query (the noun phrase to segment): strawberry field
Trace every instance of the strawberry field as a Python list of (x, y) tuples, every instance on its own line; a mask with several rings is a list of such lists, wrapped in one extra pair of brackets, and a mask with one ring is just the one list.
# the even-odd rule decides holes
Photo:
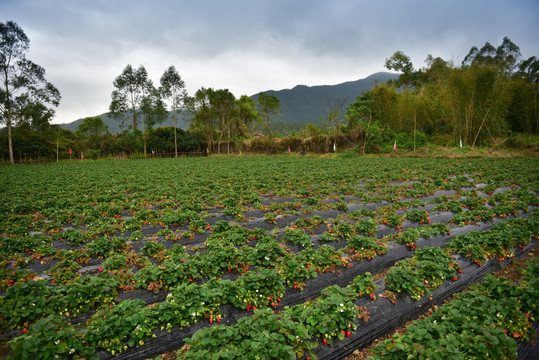
[(522, 282), (493, 278), (488, 274), (532, 252), (539, 244), (539, 175), (537, 158), (483, 159), (317, 158), (292, 155), (80, 162), (3, 167), (0, 172), (0, 319), (2, 354), (17, 359), (149, 359), (174, 350), (178, 359), (341, 359), (438, 305), (436, 312), (410, 326), (407, 332), (380, 343), (375, 350), (375, 359), (433, 358), (525, 358), (535, 337), (539, 312), (539, 262), (535, 256), (526, 264)]

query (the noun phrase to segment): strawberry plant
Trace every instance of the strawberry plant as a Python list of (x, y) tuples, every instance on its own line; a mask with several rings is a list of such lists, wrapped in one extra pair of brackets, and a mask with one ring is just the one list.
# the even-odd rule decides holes
[(386, 278), (387, 288), (391, 291), (409, 293), (412, 299), (418, 300), (423, 296), (425, 292), (429, 293), (444, 283), (446, 279), (453, 278), (458, 271), (458, 266), (451, 258), (448, 252), (439, 248), (424, 248), (416, 250), (414, 257), (400, 261), (388, 270)]
[(315, 269), (315, 266), (309, 263), (304, 256), (299, 256), (287, 255), (283, 260), (282, 264), (276, 268), (282, 272), (288, 286), (302, 289), (305, 285), (305, 280), (316, 277), (317, 273)]
[[(239, 280), (235, 282), (236, 292), (235, 297), (241, 305), (241, 308), (246, 308), (246, 310), (253, 310), (272, 302), (270, 299), (276, 299), (281, 298), (284, 294), (284, 278), (276, 269), (264, 269), (260, 271), (250, 271), (243, 275)], [(239, 304), (235, 299), (234, 304)]]
[(327, 231), (329, 232), (325, 232), (319, 236), (319, 241), (326, 242), (330, 242), (339, 241), (339, 237), (338, 234), (332, 231)]
[[(5, 291), (9, 287), (32, 279), (37, 275), (34, 271), (26, 269), (20, 269), (10, 270), (4, 267), (0, 267), (0, 291)], [(3, 266), (6, 266), (5, 262)], [(1, 262), (0, 266), (2, 266)]]
[(319, 298), (315, 301), (295, 306), (286, 310), (292, 321), (302, 323), (306, 326), (310, 334), (321, 339), (325, 339), (325, 344), (332, 346), (334, 337), (344, 338), (341, 331), (353, 330), (356, 328), (354, 321), (359, 315), (357, 307), (354, 303), (349, 300), (348, 293), (345, 289), (338, 286), (330, 286), (324, 290)]
[(369, 260), (373, 258), (377, 255), (382, 255), (386, 253), (387, 243), (375, 238), (361, 235), (356, 235), (347, 240), (347, 245), (343, 250), (352, 254), (352, 258), (355, 259), (367, 258)]
[(136, 241), (144, 239), (144, 237), (145, 237), (143, 233), (139, 231), (136, 231), (132, 232), (129, 238), (130, 241)]
[(117, 251), (125, 250), (128, 246), (124, 237), (119, 237), (110, 238), (104, 237), (99, 237), (94, 240), (88, 244), (87, 249), (88, 253), (97, 257), (107, 257), (111, 253)]
[(110, 309), (98, 311), (90, 320), (87, 327), (84, 331), (84, 340), (91, 346), (95, 348), (100, 347), (114, 355), (136, 345), (143, 345), (145, 340), (154, 336), (152, 330), (155, 326), (153, 320), (149, 317), (145, 308), (146, 303), (141, 300), (135, 299), (133, 300), (125, 300)]
[(312, 247), (312, 243), (309, 235), (307, 235), (304, 231), (300, 230), (293, 229), (290, 229), (286, 230), (282, 238), (283, 241), (291, 243), (296, 245), (300, 245), (304, 248), (308, 248)]
[(99, 309), (108, 306), (118, 294), (116, 290), (118, 283), (112, 278), (101, 277), (86, 275), (68, 284), (61, 286), (54, 287), (54, 292), (49, 299), (53, 305), (53, 307), (59, 315), (73, 316), (93, 310)]
[(150, 257), (152, 257), (160, 261), (164, 260), (164, 253), (166, 249), (164, 245), (155, 241), (147, 241), (140, 251), (141, 254)]
[(359, 297), (368, 296), (373, 299), (376, 289), (371, 273), (367, 272), (362, 275), (356, 277), (347, 287), (348, 295), (352, 301)]
[(274, 313), (268, 309), (255, 311), (253, 316), (241, 318), (237, 323), (230, 326), (220, 325), (201, 329), (192, 337), (185, 340), (186, 344), (178, 353), (177, 358), (183, 360), (193, 359), (204, 360), (216, 353), (221, 359), (232, 358), (250, 358), (254, 353), (261, 359), (267, 360), (274, 359), (292, 360), (310, 353), (317, 345), (310, 342), (310, 335), (303, 324), (286, 320), (282, 315)]
[(133, 218), (127, 218), (129, 219), (125, 219), (123, 223), (123, 227), (128, 231), (140, 231), (142, 228), (142, 220)]
[(139, 287), (158, 293), (161, 288), (170, 286), (171, 286), (177, 283), (169, 280), (167, 283), (167, 279), (164, 274), (166, 270), (161, 266), (153, 265), (149, 265), (144, 267), (135, 273), (134, 278), (137, 287)]
[(402, 223), (403, 219), (402, 217), (398, 215), (396, 211), (390, 207), (386, 207), (384, 208), (380, 208), (376, 211), (379, 215), (379, 216), (377, 220), (378, 224), (382, 224), (390, 226), (399, 229), (402, 227)]
[(55, 316), (50, 316), (39, 320), (30, 326), (28, 332), (21, 336), (16, 338), (10, 342), (14, 358), (19, 359), (82, 359), (95, 360), (99, 359), (94, 348), (85, 344), (80, 333), (66, 324), (62, 318)]
[(82, 266), (75, 261), (71, 260), (63, 260), (58, 263), (52, 267), (49, 273), (51, 276), (53, 285), (60, 284), (65, 284), (69, 282), (73, 279), (77, 278), (81, 276), (78, 271)]
[(425, 210), (419, 210), (415, 209), (417, 210), (411, 210), (405, 213), (404, 218), (405, 219), (423, 224), (427, 223), (430, 224), (429, 213)]
[(0, 300), (0, 309), (6, 321), (12, 326), (20, 329), (24, 327), (28, 327), (28, 325), (41, 318), (54, 314), (53, 304), (47, 300), (52, 294), (52, 289), (46, 285), (46, 280), (33, 281), (17, 284), (8, 288), (6, 293)]
[(371, 235), (375, 234), (378, 230), (378, 226), (376, 222), (372, 219), (359, 219), (359, 220), (354, 226), (355, 231), (358, 233), (362, 233), (366, 235)]
[[(526, 339), (533, 335), (529, 317), (524, 313), (529, 309), (521, 307), (529, 295), (529, 287), (516, 285), (504, 279), (496, 279), (488, 274), (482, 283), (472, 286), (470, 291), (458, 295), (456, 299), (437, 309), (434, 314), (423, 320), (417, 320), (407, 327), (406, 334), (395, 334), (392, 338), (379, 343), (376, 347), (373, 359), (432, 358), (440, 357), (445, 358), (462, 358), (466, 357), (487, 358), (516, 358), (517, 343), (511, 338)], [(538, 267), (536, 262), (528, 265), (528, 268)], [(536, 281), (538, 272), (531, 276)], [(533, 291), (537, 297), (537, 287)], [(415, 346), (420, 343), (424, 346)]]
[(56, 240), (65, 240), (67, 241), (69, 245), (75, 246), (79, 246), (85, 243), (89, 240), (82, 231), (75, 229), (66, 229), (65, 231), (57, 233), (52, 237)]
[(255, 247), (255, 251), (252, 253), (250, 261), (252, 264), (256, 264), (264, 266), (271, 266), (275, 264), (280, 262), (287, 252), (285, 248), (272, 237), (264, 237), (258, 241)]

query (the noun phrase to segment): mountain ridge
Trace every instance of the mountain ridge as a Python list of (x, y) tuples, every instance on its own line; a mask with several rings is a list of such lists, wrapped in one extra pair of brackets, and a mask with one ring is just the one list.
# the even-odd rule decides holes
[[(278, 96), (280, 103), (280, 115), (272, 119), (272, 122), (290, 125), (289, 128), (304, 128), (305, 124), (310, 123), (316, 125), (320, 125), (327, 114), (324, 108), (325, 103), (332, 100), (343, 101), (342, 111), (359, 96), (365, 91), (370, 90), (378, 82), (385, 82), (391, 79), (397, 79), (399, 74), (384, 72), (377, 72), (362, 79), (354, 80), (332, 85), (318, 85), (310, 86), (299, 84), (290, 89), (272, 90), (262, 91), (250, 96), (256, 102), (260, 93), (272, 94)], [(107, 113), (95, 116), (101, 117), (107, 126), (110, 133), (115, 134), (119, 133), (124, 130), (120, 127), (120, 123)], [(84, 117), (69, 123), (58, 124), (61, 128), (68, 129), (74, 132), (83, 121)], [(178, 117), (177, 126), (185, 130), (189, 127), (189, 115), (183, 113)], [(172, 114), (169, 114), (169, 118), (157, 127), (169, 126), (173, 126)]]

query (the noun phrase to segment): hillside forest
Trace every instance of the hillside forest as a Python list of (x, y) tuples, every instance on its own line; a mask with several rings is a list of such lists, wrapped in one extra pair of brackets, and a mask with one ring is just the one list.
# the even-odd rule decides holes
[[(61, 94), (45, 77), (45, 69), (25, 58), (29, 48), (29, 38), (15, 22), (0, 23), (0, 139), (0, 154), (2, 162), (44, 161), (74, 158), (99, 158), (113, 156), (145, 157), (160, 154), (175, 156), (193, 152), (202, 154), (252, 152), (272, 153), (291, 151), (322, 152), (351, 150), (361, 153), (389, 152), (397, 148), (414, 150), (430, 143), (444, 146), (479, 147), (502, 142), (509, 147), (519, 146), (519, 140), (529, 135), (534, 139), (539, 132), (539, 59), (534, 56), (524, 59), (518, 46), (507, 37), (497, 46), (486, 43), (481, 47), (473, 46), (460, 64), (427, 54), (424, 67), (416, 67), (405, 53), (398, 51), (385, 60), (385, 68), (400, 75), (393, 80), (376, 83), (370, 90), (360, 93), (354, 101), (345, 106), (346, 100), (338, 97), (328, 98), (325, 105), (325, 116), (292, 131), (280, 120), (280, 98), (271, 92), (236, 98), (228, 89), (201, 88), (191, 95), (187, 93), (185, 83), (173, 65), (165, 70), (157, 85), (152, 82), (144, 66), (137, 68), (128, 65), (113, 81), (114, 88), (108, 113), (123, 129), (121, 133), (112, 134), (101, 117), (87, 117), (74, 132), (52, 123), (56, 107), (60, 104)], [(180, 118), (189, 122), (185, 131), (176, 125)], [(161, 126), (171, 117), (173, 126)]]

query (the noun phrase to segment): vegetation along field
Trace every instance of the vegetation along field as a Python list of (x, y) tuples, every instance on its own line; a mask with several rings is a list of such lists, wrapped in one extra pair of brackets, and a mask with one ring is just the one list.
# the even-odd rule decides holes
[[(71, 162), (0, 167), (0, 319), (2, 355), (19, 359), (59, 358), (88, 359), (147, 359), (162, 356), (189, 359), (342, 359), (438, 305), (432, 314), (375, 347), (373, 359), (507, 359), (528, 358), (539, 316), (539, 262), (534, 254), (539, 234), (539, 159), (533, 158), (434, 159), (285, 156), (287, 155)], [(493, 277), (488, 274), (523, 257), (531, 258), (522, 266), (522, 280)]]

